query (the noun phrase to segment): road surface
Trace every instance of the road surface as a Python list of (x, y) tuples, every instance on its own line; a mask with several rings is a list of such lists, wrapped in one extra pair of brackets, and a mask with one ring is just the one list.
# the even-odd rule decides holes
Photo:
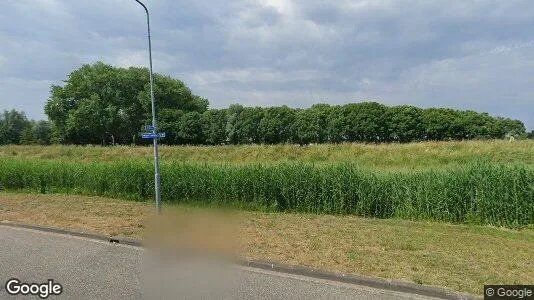
[(50, 296), (50, 299), (193, 299), (198, 298), (215, 299), (429, 299), (417, 296), (334, 282), (237, 266), (230, 268), (213, 266), (213, 264), (163, 259), (147, 250), (137, 247), (115, 244), (89, 239), (33, 230), (0, 226), (0, 299), (40, 299), (36, 296), (8, 296), (5, 285), (9, 279), (15, 278), (24, 283), (43, 283), (50, 279), (62, 285), (63, 293), (58, 296)]

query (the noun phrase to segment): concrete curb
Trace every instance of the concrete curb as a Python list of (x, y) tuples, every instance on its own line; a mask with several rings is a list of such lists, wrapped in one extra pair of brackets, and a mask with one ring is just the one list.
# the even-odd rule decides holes
[(352, 284), (386, 290), (443, 299), (482, 299), (482, 297), (478, 297), (461, 293), (443, 288), (419, 285), (412, 283), (364, 276), (353, 274), (346, 274), (333, 272), (302, 266), (287, 265), (258, 260), (241, 260), (239, 264), (259, 269), (276, 271), (277, 272), (304, 276), (308, 277)]
[[(359, 275), (338, 273), (302, 266), (287, 265), (267, 261), (251, 259), (241, 259), (236, 262), (241, 266), (289, 274), (352, 284), (374, 288), (417, 295), (443, 299), (482, 299), (482, 297), (477, 297), (438, 287), (425, 286), (412, 283), (364, 276)], [(28, 229), (65, 235), (79, 237), (137, 247), (144, 247), (141, 240), (118, 237), (107, 236), (99, 234), (47, 227), (2, 221), (0, 226)]]
[(131, 239), (119, 237), (106, 236), (104, 235), (94, 233), (68, 230), (56, 228), (39, 226), (19, 223), (12, 222), (1, 221), (0, 226), (4, 226), (8, 227), (28, 229), (58, 234), (86, 238), (95, 240), (121, 244), (139, 247), (142, 247), (142, 244), (140, 240)]

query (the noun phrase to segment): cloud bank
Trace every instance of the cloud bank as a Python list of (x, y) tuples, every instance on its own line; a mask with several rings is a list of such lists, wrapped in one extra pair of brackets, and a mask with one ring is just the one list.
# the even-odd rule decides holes
[[(156, 72), (172, 75), (185, 81), (195, 93), (208, 98), (213, 107), (224, 107), (236, 102), (252, 106), (287, 105), (295, 107), (306, 107), (319, 102), (336, 104), (372, 100), (391, 105), (410, 104), (425, 107), (437, 106), (476, 110), (523, 120), (529, 128), (534, 129), (534, 39), (529, 29), (534, 28), (534, 21), (529, 13), (534, 11), (534, 2), (526, 0), (492, 1), (340, 0), (336, 1), (302, 0), (203, 0), (195, 1), (147, 0), (153, 23), (154, 68)], [(43, 109), (51, 84), (60, 83), (70, 71), (82, 64), (100, 60), (118, 66), (147, 66), (146, 36), (143, 9), (133, 0), (62, 1), (58, 0), (6, 0), (0, 13), (0, 40), (0, 109), (23, 109), (31, 118), (44, 118)]]

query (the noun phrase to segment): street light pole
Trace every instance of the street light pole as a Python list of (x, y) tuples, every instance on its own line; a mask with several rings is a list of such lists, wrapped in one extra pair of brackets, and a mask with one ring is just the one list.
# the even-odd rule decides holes
[[(153, 133), (157, 133), (156, 113), (155, 106), (154, 92), (153, 81), (154, 81), (153, 76), (152, 49), (151, 40), (150, 21), (150, 17), (148, 9), (140, 0), (134, 0), (138, 3), (143, 7), (146, 13), (147, 19), (148, 37), (149, 53), (150, 75), (150, 91), (151, 95), (152, 117), (152, 121)], [(154, 156), (155, 180), (155, 195), (156, 209), (158, 214), (161, 214), (161, 188), (160, 169), (159, 160), (158, 137), (154, 138), (153, 137)]]

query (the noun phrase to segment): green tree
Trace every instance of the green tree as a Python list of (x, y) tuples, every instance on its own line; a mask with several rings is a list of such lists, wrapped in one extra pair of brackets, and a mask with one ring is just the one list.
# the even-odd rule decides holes
[(261, 142), (260, 128), (260, 124), (264, 116), (264, 109), (259, 107), (245, 107), (237, 114), (236, 119), (234, 125), (234, 132), (233, 139), (234, 143), (239, 144), (249, 144), (256, 143), (256, 144)]
[(65, 137), (71, 142), (77, 144), (99, 144), (106, 145), (107, 138), (112, 130), (111, 126), (112, 120), (106, 112), (106, 108), (99, 96), (96, 93), (86, 98), (81, 99), (77, 104), (77, 108), (69, 112), (67, 119)]
[(316, 143), (321, 143), (328, 142), (328, 126), (331, 106), (327, 104), (316, 104), (309, 108), (298, 111), (295, 124), (295, 141), (301, 144)]
[(211, 109), (203, 113), (202, 118), (202, 123), (205, 140), (204, 142), (209, 145), (218, 145), (223, 144), (227, 140), (225, 128), (227, 123), (227, 110)]
[(328, 118), (328, 123), (326, 131), (328, 138), (327, 138), (329, 142), (338, 143), (344, 142), (348, 140), (345, 129), (347, 121), (344, 114), (344, 107), (337, 105), (333, 106), (329, 109)]
[(347, 140), (353, 142), (386, 142), (389, 137), (388, 132), (387, 107), (381, 104), (374, 102), (362, 102), (364, 103), (348, 104), (343, 106), (341, 111), (342, 115), (342, 136), (346, 137)]
[[(162, 109), (159, 114), (159, 127), (161, 132), (165, 132), (167, 134), (166, 138), (162, 139), (160, 143), (167, 144), (183, 144), (184, 142), (181, 136), (181, 121), (184, 114), (183, 110), (171, 109)], [(144, 141), (147, 143), (149, 141)]]
[(37, 143), (41, 145), (50, 145), (52, 141), (52, 127), (49, 121), (40, 120), (35, 123), (33, 128), (34, 130), (34, 135)]
[(30, 121), (29, 125), (24, 128), (21, 134), (20, 143), (24, 145), (29, 145), (36, 144), (37, 142), (34, 127), (35, 126), (34, 121)]
[[(99, 143), (106, 144), (117, 143), (124, 144), (131, 143), (138, 134), (140, 128), (151, 121), (151, 108), (149, 78), (148, 68), (116, 68), (100, 62), (91, 65), (84, 65), (71, 73), (65, 81), (64, 86), (52, 86), (50, 96), (45, 107), (45, 111), (54, 127), (55, 134), (61, 142), (78, 144)], [(167, 76), (155, 74), (155, 97), (158, 111), (169, 109), (203, 112), (207, 109), (207, 100), (193, 94), (189, 88), (182, 82)], [(83, 122), (83, 118), (88, 118), (87, 122)]]
[(242, 105), (238, 104), (231, 104), (227, 110), (227, 115), (225, 129), (225, 134), (227, 138), (227, 142), (231, 144), (237, 144), (239, 143), (239, 139), (236, 128), (236, 124), (238, 120), (239, 115), (243, 109), (244, 109)]
[(465, 111), (461, 113), (459, 122), (463, 123), (462, 124), (462, 133), (456, 135), (463, 139), (486, 139), (491, 138), (491, 124), (493, 119), (489, 115), (485, 113), (481, 114), (477, 112), (471, 111)]
[(507, 118), (498, 118), (498, 122), (500, 123), (500, 127), (503, 131), (505, 135), (512, 135), (517, 137), (520, 136), (524, 136), (526, 133), (526, 128), (523, 122), (520, 121)]
[(22, 140), (23, 133), (27, 130), (28, 127), (31, 127), (31, 123), (23, 112), (19, 112), (15, 110), (7, 111), (6, 109), (0, 116), (0, 144), (20, 144)]
[(389, 140), (396, 142), (406, 143), (423, 139), (423, 133), (421, 127), (421, 118), (422, 110), (416, 107), (405, 105), (403, 106), (396, 106), (388, 109), (389, 127)]
[(193, 145), (203, 144), (205, 143), (203, 131), (202, 120), (202, 115), (198, 112), (194, 111), (192, 112), (188, 112), (183, 114), (179, 122), (179, 132), (178, 134), (182, 144)]
[(433, 108), (423, 110), (422, 119), (422, 126), (424, 129), (424, 140), (431, 140), (435, 141), (451, 139), (455, 137), (454, 130), (454, 123), (455, 116), (453, 115), (454, 111), (450, 109)]
[(296, 111), (286, 106), (280, 107), (271, 107), (265, 109), (263, 118), (261, 119), (258, 130), (261, 138), (261, 142), (266, 144), (289, 143), (293, 142), (294, 134), (294, 126), (296, 118)]

